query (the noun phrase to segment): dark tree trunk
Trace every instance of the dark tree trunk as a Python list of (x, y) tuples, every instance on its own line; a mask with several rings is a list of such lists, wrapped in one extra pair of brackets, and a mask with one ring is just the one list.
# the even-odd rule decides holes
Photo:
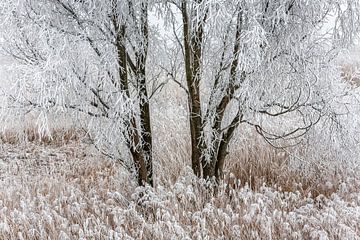
[(147, 90), (146, 79), (146, 65), (148, 46), (148, 8), (146, 3), (142, 3), (142, 8), (140, 20), (140, 30), (143, 37), (144, 44), (143, 50), (136, 54), (137, 80), (138, 80), (140, 101), (140, 111), (141, 129), (141, 133), (143, 145), (143, 150), (145, 159), (147, 174), (147, 181), (152, 187), (154, 183), (153, 180), (153, 174), (152, 151), (152, 141), (151, 120), (149, 99)]
[[(191, 138), (192, 153), (191, 158), (192, 164), (192, 168), (195, 174), (199, 177), (201, 176), (202, 136), (202, 124), (200, 94), (199, 88), (200, 74), (201, 46), (201, 44), (193, 44), (190, 42), (194, 40), (190, 39), (191, 32), (190, 25), (187, 10), (187, 4), (185, 0), (182, 3), (183, 31), (184, 37), (185, 65), (186, 79), (189, 95), (188, 101), (189, 109), (190, 132)], [(192, 45), (196, 47), (196, 49), (191, 49)]]
[(148, 175), (146, 165), (146, 160), (144, 157), (143, 149), (140, 146), (140, 138), (138, 133), (136, 127), (135, 119), (133, 118), (131, 122), (132, 127), (133, 125), (133, 129), (131, 132), (132, 143), (130, 146), (130, 152), (131, 152), (137, 173), (137, 178), (139, 186), (143, 186), (147, 183), (149, 183), (148, 180)]
[[(139, 35), (141, 33), (145, 41), (143, 49), (138, 49), (135, 53), (136, 66), (134, 65), (130, 58), (125, 45), (125, 36), (126, 26), (118, 23), (117, 12), (113, 12), (112, 20), (116, 35), (116, 45), (118, 60), (120, 84), (120, 88), (127, 97), (130, 98), (129, 80), (127, 71), (128, 67), (134, 72), (139, 89), (140, 126), (137, 126), (135, 117), (130, 115), (126, 121), (127, 129), (124, 135), (127, 136), (128, 143), (127, 146), (131, 153), (137, 174), (137, 179), (140, 186), (147, 184), (153, 185), (152, 149), (152, 143), (151, 126), (149, 101), (146, 84), (146, 65), (148, 45), (148, 11), (146, 3), (142, 3), (142, 9), (140, 13), (140, 24)], [(116, 2), (114, 2), (113, 10), (117, 9)], [(129, 5), (130, 9), (132, 9), (133, 5)], [(135, 14), (133, 17), (136, 18)]]
[[(192, 152), (191, 158), (192, 162), (192, 169), (197, 176), (207, 179), (214, 178), (217, 180), (221, 178), (227, 153), (228, 146), (234, 131), (238, 126), (242, 117), (240, 110), (230, 125), (224, 130), (221, 125), (222, 125), (226, 109), (234, 97), (235, 92), (240, 86), (236, 82), (238, 75), (238, 65), (240, 45), (240, 37), (242, 25), (242, 12), (239, 10), (236, 26), (236, 30), (234, 38), (235, 42), (232, 52), (233, 56), (230, 66), (230, 75), (229, 84), (225, 90), (225, 94), (215, 108), (215, 120), (212, 129), (216, 136), (212, 141), (213, 151), (208, 159), (205, 158), (207, 147), (203, 139), (204, 135), (204, 123), (202, 117), (200, 90), (200, 83), (202, 75), (201, 70), (202, 60), (202, 51), (204, 35), (204, 30), (207, 19), (207, 12), (202, 16), (194, 16), (188, 13), (187, 0), (182, 1), (181, 9), (183, 24), (184, 57), (185, 67), (185, 73), (189, 97), (188, 95), (190, 129)], [(219, 78), (215, 79), (214, 92), (218, 86), (220, 75)], [(196, 18), (197, 25), (193, 27), (192, 23)], [(197, 0), (195, 4), (200, 4), (203, 0)], [(242, 73), (241, 79), (246, 76)], [(189, 15), (195, 19), (189, 19)], [(221, 64), (226, 65), (222, 62)]]

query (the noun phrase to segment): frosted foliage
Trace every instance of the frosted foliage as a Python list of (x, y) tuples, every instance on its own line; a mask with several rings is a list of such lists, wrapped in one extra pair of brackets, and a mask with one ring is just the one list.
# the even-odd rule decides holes
[[(129, 145), (143, 145), (142, 139), (138, 142), (129, 137), (129, 132), (140, 131), (141, 121), (141, 104), (144, 100), (134, 72), (129, 71), (129, 92), (124, 91), (120, 85), (122, 68), (119, 64), (119, 52), (116, 39), (119, 30), (115, 30), (114, 21), (127, 29), (122, 42), (129, 54), (128, 59), (133, 59), (139, 54), (144, 54), (149, 44), (148, 61), (144, 63), (133, 63), (147, 66), (145, 85), (150, 89), (160, 91), (155, 85), (161, 81), (161, 68), (187, 93), (197, 84), (185, 86), (184, 49), (181, 15), (182, 6), (186, 5), (189, 23), (188, 37), (193, 40), (192, 51), (200, 44), (199, 74), (192, 80), (200, 82), (200, 123), (204, 126), (199, 138), (204, 138), (204, 155), (209, 155), (219, 147), (215, 144), (219, 139), (230, 142), (224, 138), (232, 127), (245, 124), (255, 127), (256, 131), (274, 145), (275, 140), (296, 140), (307, 132), (323, 118), (333, 121), (340, 110), (347, 106), (342, 99), (344, 93), (353, 94), (340, 78), (340, 70), (336, 61), (338, 55), (356, 40), (360, 24), (359, 16), (360, 8), (358, 1), (324, 0), (313, 1), (237, 0), (168, 1), (66, 0), (21, 0), (17, 1), (3, 0), (0, 5), (2, 51), (17, 60), (11, 67), (16, 94), (9, 96), (14, 111), (26, 112), (36, 109), (41, 112), (39, 121), (45, 132), (47, 127), (46, 114), (52, 111), (69, 112), (90, 135), (99, 149), (112, 157), (127, 159)], [(144, 10), (143, 4), (149, 4), (149, 11), (165, 22), (166, 34), (160, 35), (152, 27), (149, 32), (149, 43), (140, 30), (138, 14)], [(203, 31), (202, 40), (198, 39), (197, 31)], [(219, 107), (224, 99), (226, 103), (224, 109)], [(219, 120), (221, 127), (214, 127)]]
[[(21, 119), (29, 112), (35, 114), (40, 133), (50, 133), (49, 124), (52, 115), (71, 118), (77, 125), (69, 131), (78, 136), (78, 129), (86, 129), (87, 138), (47, 143), (41, 139), (23, 144), (9, 131), (1, 135), (0, 174), (0, 239), (360, 239), (360, 180), (359, 176), (360, 130), (360, 90), (357, 76), (342, 76), (338, 55), (344, 56), (345, 49), (355, 43), (360, 25), (360, 2), (353, 0), (97, 0), (0, 0), (0, 52), (15, 60), (8, 65), (12, 87), (6, 93), (0, 115), (14, 122), (14, 114)], [(205, 180), (188, 165), (195, 151), (199, 149), (200, 173), (204, 173), (208, 165), (220, 165), (215, 153), (224, 142), (226, 147), (218, 151), (227, 159), (222, 176), (215, 182)], [(145, 178), (150, 177), (149, 162), (154, 159), (155, 184), (136, 183), (128, 169), (136, 164), (134, 157), (139, 152), (144, 154)], [(187, 13), (191, 68), (198, 60), (198, 69), (190, 68), (194, 76), (189, 83), (187, 77), (182, 11)], [(148, 10), (163, 28), (159, 31), (149, 23), (149, 36), (145, 36), (140, 23), (144, 5), (149, 4)], [(150, 101), (152, 135), (148, 143), (145, 139), (151, 134), (143, 130), (142, 106)], [(126, 46), (128, 88), (124, 90), (119, 45)], [(127, 29), (121, 41), (117, 40), (120, 29), (115, 30), (117, 23)], [(189, 91), (199, 89), (199, 99), (191, 99)], [(144, 79), (149, 96), (143, 94), (140, 82)], [(147, 56), (146, 63), (133, 61), (143, 54)], [(195, 134), (195, 146), (190, 131), (195, 128), (201, 129)], [(144, 76), (133, 70), (145, 66)], [(199, 108), (197, 114), (191, 114), (194, 106)], [(83, 139), (91, 139), (97, 149)], [(134, 140), (136, 131), (140, 139)], [(191, 126), (193, 119), (200, 120)]]
[[(37, 109), (46, 113), (54, 110), (71, 112), (74, 118), (78, 118), (82, 127), (88, 129), (96, 144), (100, 149), (111, 155), (119, 157), (119, 152), (126, 156), (124, 149), (125, 143), (131, 142), (126, 133), (128, 127), (127, 122), (132, 118), (138, 119), (140, 96), (133, 76), (129, 76), (131, 85), (130, 95), (120, 89), (119, 73), (121, 69), (118, 64), (114, 25), (111, 22), (111, 13), (116, 12), (117, 21), (127, 26), (126, 38), (124, 44), (128, 47), (130, 56), (135, 51), (141, 51), (144, 41), (140, 35), (137, 24), (129, 15), (131, 1), (127, 3), (120, 1), (102, 1), (94, 0), (90, 1), (34, 0), (22, 0), (20, 1), (3, 1), (0, 5), (2, 20), (1, 28), (4, 41), (3, 50), (18, 60), (12, 68), (19, 94), (11, 97), (15, 105), (25, 107), (32, 110)], [(133, 11), (141, 11), (141, 1), (136, 1)], [(149, 79), (155, 71), (148, 74)]]
[[(215, 148), (214, 143), (230, 126), (238, 109), (241, 118), (240, 122), (254, 126), (258, 132), (271, 142), (275, 140), (294, 139), (303, 135), (321, 119), (334, 113), (332, 103), (339, 100), (348, 86), (341, 81), (337, 57), (343, 50), (354, 42), (358, 33), (360, 20), (360, 6), (359, 1), (218, 1), (188, 1), (187, 10), (190, 21), (189, 35), (196, 38), (199, 27), (204, 26), (200, 78), (203, 120), (206, 130), (204, 136), (207, 148)], [(227, 105), (227, 112), (222, 123), (221, 134), (214, 127), (220, 103), (226, 96), (230, 97), (232, 104)], [(168, 8), (175, 14), (181, 10), (183, 1), (171, 1), (173, 7)], [(183, 23), (180, 21), (172, 21), (175, 28)], [(182, 32), (174, 30), (174, 35), (181, 36)], [(235, 62), (237, 69), (232, 69)]]
[[(178, 180), (170, 186), (140, 187), (122, 183), (129, 180), (120, 167), (112, 162), (101, 160), (96, 156), (87, 155), (83, 160), (83, 153), (89, 151), (83, 146), (44, 147), (31, 145), (27, 146), (27, 152), (39, 153), (36, 159), (22, 159), (15, 146), (5, 146), (12, 161), (6, 162), (8, 173), (1, 173), (2, 181), (0, 188), (0, 236), (4, 239), (120, 239), (319, 239), (359, 239), (360, 204), (358, 180), (349, 178), (338, 186), (329, 198), (322, 195), (315, 197), (298, 191), (285, 192), (280, 189), (264, 186), (255, 191), (247, 185), (243, 186), (237, 181), (229, 186), (228, 182), (221, 182), (216, 196), (209, 192), (209, 186), (191, 173), (192, 169), (186, 168), (181, 171)], [(40, 166), (35, 167), (28, 161), (41, 162)]]

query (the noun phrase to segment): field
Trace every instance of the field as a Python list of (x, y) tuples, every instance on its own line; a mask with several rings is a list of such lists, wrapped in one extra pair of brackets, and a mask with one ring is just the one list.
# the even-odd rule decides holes
[[(293, 148), (279, 149), (273, 148), (249, 128), (241, 127), (233, 140), (227, 160), (225, 177), (216, 188), (195, 177), (190, 167), (190, 146), (188, 138), (185, 108), (178, 107), (185, 97), (171, 87), (164, 88), (154, 103), (154, 117), (160, 124), (155, 124), (154, 147), (155, 187), (137, 187), (134, 175), (127, 171), (120, 162), (111, 161), (92, 147), (87, 137), (73, 127), (71, 121), (66, 122), (66, 117), (53, 116), (49, 121), (59, 120), (58, 125), (50, 124), (52, 128), (51, 137), (39, 137), (34, 116), (30, 116), (21, 124), (10, 123), (9, 127), (3, 127), (0, 162), (0, 239), (360, 239), (360, 183), (358, 157), (358, 144), (353, 141), (358, 125), (357, 104), (352, 105), (351, 114), (342, 118), (343, 124), (347, 124), (346, 131), (335, 128), (339, 132), (330, 138), (326, 129), (331, 129), (324, 122), (308, 134), (306, 143)], [(337, 143), (340, 138), (347, 144)]]
[(175, 0), (169, 1), (129, 0), (123, 1), (79, 0), (0, 0), (0, 240), (83, 239), (188, 240), (329, 239), (360, 240), (360, 31), (360, 1), (319, 0), (315, 1), (253, 1)]
[(194, 177), (190, 169), (182, 164), (181, 160), (161, 159), (158, 163), (156, 171), (158, 175), (155, 188), (144, 188), (136, 187), (130, 175), (118, 163), (110, 162), (96, 152), (82, 139), (71, 138), (42, 141), (33, 137), (25, 142), (16, 142), (9, 133), (2, 146), (0, 183), (0, 239), (286, 239), (360, 239), (360, 179), (355, 175), (340, 176), (328, 171), (314, 171), (313, 175), (296, 170), (286, 160), (286, 154), (256, 143), (256, 148), (250, 147), (232, 155), (229, 164), (233, 164), (233, 174), (228, 173), (218, 188), (214, 189)]

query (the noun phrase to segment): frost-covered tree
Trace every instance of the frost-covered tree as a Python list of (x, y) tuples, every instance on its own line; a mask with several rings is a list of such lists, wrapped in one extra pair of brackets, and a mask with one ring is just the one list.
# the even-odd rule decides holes
[[(292, 145), (324, 116), (332, 113), (329, 103), (333, 101), (338, 90), (332, 86), (341, 79), (335, 59), (343, 48), (352, 42), (359, 29), (359, 1), (323, 0), (314, 1), (300, 0), (235, 0), (223, 0), (219, 1), (207, 0), (170, 0), (166, 2), (169, 29), (172, 29), (179, 48), (179, 54), (171, 57), (183, 62), (181, 69), (185, 72), (183, 79), (174, 79), (186, 92), (188, 96), (189, 115), (192, 149), (192, 168), (197, 176), (220, 178), (222, 173), (229, 144), (235, 131), (240, 125), (249, 124), (271, 144), (286, 141)], [(166, 67), (171, 78), (180, 70), (173, 63)]]
[[(149, 93), (150, 82), (156, 75), (153, 67), (156, 61), (187, 94), (192, 152), (192, 167), (196, 175), (206, 178), (221, 178), (230, 142), (235, 132), (244, 130), (239, 126), (250, 125), (271, 144), (283, 143), (294, 144), (325, 116), (334, 117), (333, 103), (340, 91), (334, 83), (341, 81), (336, 59), (341, 50), (353, 42), (360, 26), (359, 1), (337, 0), (160, 0), (23, 0), (16, 1), (4, 0), (0, 2), (3, 49), (17, 60), (14, 69), (17, 89), (20, 94), (10, 96), (16, 103), (45, 112), (50, 109), (63, 110), (79, 117), (100, 151), (128, 165), (130, 158), (130, 164), (136, 171), (139, 184), (153, 184), (152, 169), (152, 141), (149, 100), (158, 87)], [(148, 15), (154, 5), (161, 12), (168, 30), (173, 31), (165, 50), (170, 54), (160, 61), (158, 49), (162, 48), (163, 41), (153, 42), (149, 24)]]
[[(150, 38), (149, 33), (148, 13), (153, 1), (143, 0), (31, 0), (9, 1), (5, 0), (0, 3), (2, 36), (4, 44), (3, 49), (16, 60), (15, 73), (16, 89), (20, 94), (10, 96), (17, 103), (30, 109), (38, 109), (45, 113), (50, 109), (63, 110), (80, 117), (98, 149), (104, 153), (123, 162), (126, 166), (135, 169), (139, 185), (147, 183), (153, 186), (152, 151), (152, 140), (149, 101), (150, 96), (148, 86), (153, 73), (147, 73)], [(125, 159), (131, 159), (130, 163)]]

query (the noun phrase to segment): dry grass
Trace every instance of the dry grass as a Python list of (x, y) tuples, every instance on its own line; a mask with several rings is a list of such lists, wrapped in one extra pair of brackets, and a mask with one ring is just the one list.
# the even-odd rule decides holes
[(342, 68), (342, 77), (347, 81), (356, 86), (360, 86), (360, 64), (358, 63), (356, 64), (345, 64)]
[(294, 167), (291, 163), (291, 157), (289, 151), (279, 149), (275, 149), (265, 143), (259, 142), (248, 143), (250, 147), (242, 147), (231, 152), (227, 160), (227, 169), (233, 175), (235, 179), (241, 182), (243, 187), (247, 183), (252, 190), (257, 191), (264, 185), (278, 188), (286, 192), (299, 192), (303, 196), (308, 196), (310, 193), (313, 198), (315, 198), (320, 195), (328, 197), (336, 191), (344, 177), (329, 170), (323, 171), (315, 164), (311, 167), (315, 170), (311, 172), (304, 172), (303, 169)]
[(346, 171), (333, 172), (331, 168), (321, 168), (315, 163), (308, 166), (313, 171), (305, 171), (297, 166), (292, 150), (275, 150), (254, 136), (243, 136), (243, 140), (236, 138), (227, 160), (225, 178), (216, 189), (195, 177), (187, 166), (190, 162), (190, 147), (187, 129), (186, 109), (175, 108), (164, 99), (154, 111), (153, 117), (162, 124), (154, 125), (154, 142), (155, 188), (137, 188), (134, 179), (121, 165), (110, 161), (100, 155), (82, 141), (83, 134), (73, 128), (56, 128), (52, 132), (52, 138), (40, 138), (35, 128), (29, 128), (25, 132), (5, 131), (2, 137), (2, 157), (0, 154), (0, 239), (183, 239), (360, 239), (360, 178), (355, 175), (347, 175)]
[[(227, 169), (233, 168), (234, 174), (227, 174), (225, 179), (217, 189), (216, 195), (209, 186), (192, 175), (191, 170), (183, 165), (184, 159), (172, 159), (171, 151), (161, 154), (157, 153), (158, 170), (156, 188), (136, 188), (130, 176), (121, 166), (98, 155), (87, 145), (74, 141), (67, 145), (47, 144), (40, 144), (36, 141), (25, 144), (4, 144), (1, 158), (0, 209), (0, 239), (286, 239), (360, 239), (360, 181), (354, 177), (340, 179), (334, 178), (316, 178), (327, 174), (307, 175), (291, 167), (286, 153), (262, 146), (260, 142), (247, 143), (241, 150), (235, 151), (229, 156)], [(186, 153), (186, 141), (172, 146), (181, 147)]]
[(25, 141), (28, 142), (34, 142), (47, 145), (55, 145), (60, 146), (69, 143), (73, 141), (78, 141), (86, 135), (80, 130), (74, 128), (74, 127), (70, 128), (62, 127), (52, 129), (50, 133), (46, 135), (41, 134), (38, 129), (35, 125), (28, 126), (24, 131), (19, 132), (19, 131), (7, 129), (1, 133), (0, 137), (1, 143), (15, 144), (13, 145), (19, 144)]

